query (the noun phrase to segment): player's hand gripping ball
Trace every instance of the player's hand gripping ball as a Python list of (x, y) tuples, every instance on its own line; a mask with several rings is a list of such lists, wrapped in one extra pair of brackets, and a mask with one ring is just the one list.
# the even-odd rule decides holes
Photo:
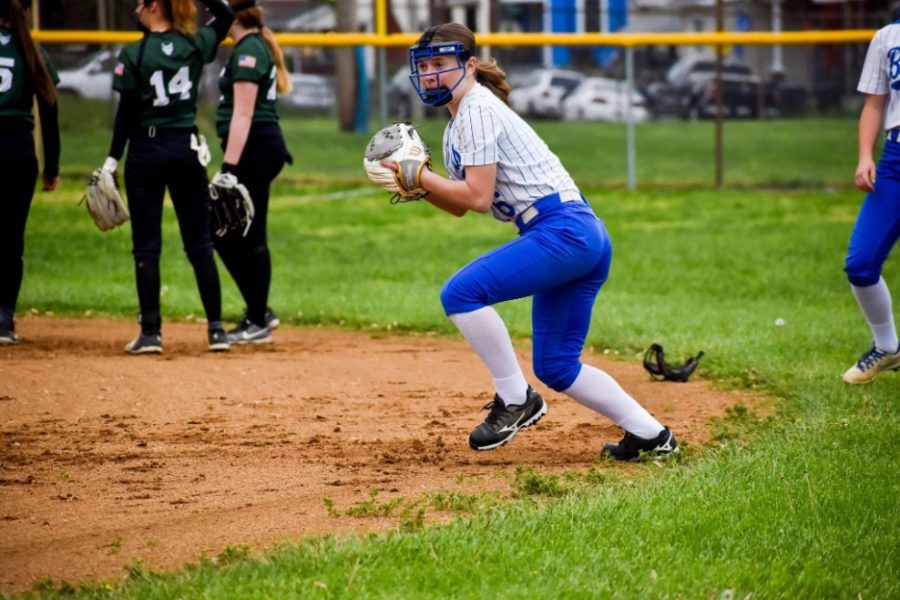
[[(431, 167), (431, 158), (428, 148), (422, 140), (414, 126), (408, 123), (395, 123), (382, 129), (375, 134), (366, 149), (363, 164), (370, 180), (390, 192), (394, 192), (390, 203), (404, 202), (421, 199), (429, 193), (421, 185), (420, 178), (423, 170)], [(396, 171), (381, 164), (383, 160), (396, 163)]]

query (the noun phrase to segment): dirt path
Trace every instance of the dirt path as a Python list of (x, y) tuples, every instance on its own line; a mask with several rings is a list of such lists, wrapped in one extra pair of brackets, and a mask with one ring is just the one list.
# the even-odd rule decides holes
[[(205, 328), (198, 324), (167, 324), (164, 332), (165, 354), (161, 357), (130, 357), (121, 350), (136, 331), (132, 323), (25, 316), (17, 324), (24, 341), (17, 347), (0, 347), (0, 592), (26, 589), (39, 577), (70, 580), (121, 577), (122, 567), (138, 559), (155, 569), (172, 568), (239, 543), (257, 547), (314, 534), (368, 531), (396, 527), (397, 519), (334, 517), (325, 509), (325, 497), (342, 509), (368, 499), (371, 489), (381, 489), (379, 500), (442, 491), (509, 490), (509, 480), (495, 475), (522, 463), (548, 472), (590, 468), (602, 443), (620, 437), (619, 429), (572, 401), (539, 385), (550, 408), (547, 418), (498, 451), (476, 454), (467, 447), (467, 433), (486, 415), (481, 407), (490, 400), (488, 374), (463, 342), (426, 336), (391, 337), (318, 329), (280, 328), (273, 346), (236, 349), (218, 356), (205, 351)], [(608, 371), (683, 440), (696, 444), (708, 439), (708, 420), (737, 402), (752, 403), (748, 395), (719, 393), (700, 380), (684, 384), (652, 383), (640, 366), (588, 355), (585, 360)], [(530, 377), (529, 354), (519, 353)]]

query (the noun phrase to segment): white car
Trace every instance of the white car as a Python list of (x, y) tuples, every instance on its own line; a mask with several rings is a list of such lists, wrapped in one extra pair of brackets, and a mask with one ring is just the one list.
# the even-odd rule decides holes
[[(562, 115), (564, 120), (584, 120), (618, 122), (626, 122), (629, 118), (629, 91), (627, 82), (606, 78), (592, 77), (584, 80), (581, 85), (565, 98), (562, 103)], [(646, 100), (640, 92), (631, 88), (631, 111), (630, 116), (633, 123), (645, 122), (649, 116)]]
[(118, 50), (106, 49), (87, 56), (84, 60), (72, 68), (58, 71), (60, 82), (57, 88), (61, 94), (71, 94), (81, 98), (99, 100), (110, 100), (113, 96), (112, 84), (113, 80), (113, 71), (118, 54)]
[(329, 79), (321, 75), (301, 73), (290, 73), (293, 89), (287, 94), (278, 98), (286, 106), (323, 112), (331, 112), (335, 107), (337, 102), (333, 84)]
[(578, 72), (554, 69), (537, 69), (530, 74), (519, 87), (514, 87), (511, 92), (509, 98), (512, 109), (523, 116), (558, 117), (562, 115), (562, 103), (565, 97), (581, 84), (584, 76)]

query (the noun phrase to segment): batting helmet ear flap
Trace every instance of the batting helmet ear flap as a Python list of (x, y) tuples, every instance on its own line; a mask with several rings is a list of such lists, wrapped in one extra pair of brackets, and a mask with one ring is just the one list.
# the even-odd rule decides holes
[(690, 358), (682, 365), (670, 365), (666, 362), (663, 348), (660, 344), (654, 343), (647, 350), (644, 355), (643, 365), (653, 379), (669, 381), (686, 382), (699, 365), (699, 361), (704, 355), (703, 351), (699, 352), (696, 356)]

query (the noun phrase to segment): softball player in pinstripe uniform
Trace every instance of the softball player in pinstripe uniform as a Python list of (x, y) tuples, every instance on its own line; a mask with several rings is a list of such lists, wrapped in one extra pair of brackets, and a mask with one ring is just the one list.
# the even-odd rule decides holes
[(224, 0), (202, 0), (215, 17), (208, 25), (196, 31), (196, 8), (192, 0), (138, 0), (135, 15), (144, 34), (142, 40), (123, 49), (114, 72), (113, 86), (120, 96), (109, 153), (102, 168), (113, 173), (128, 144), (128, 156), (125, 166), (125, 184), (131, 217), (132, 243), (140, 316), (141, 332), (125, 349), (129, 354), (153, 354), (162, 353), (160, 301), (160, 259), (162, 243), (162, 211), (165, 192), (168, 187), (179, 225), (185, 252), (192, 264), (208, 324), (207, 340), (210, 351), (226, 351), (230, 346), (222, 324), (220, 284), (209, 227), (208, 181), (195, 124), (198, 89), (203, 66), (212, 61), (235, 16)]
[[(884, 371), (900, 369), (900, 343), (893, 317), (891, 293), (881, 275), (883, 265), (900, 235), (900, 20), (877, 31), (870, 44), (857, 89), (866, 95), (859, 122), (859, 158), (855, 173), (855, 184), (861, 190), (867, 192), (852, 233), (845, 264), (845, 270), (853, 293), (871, 329), (874, 340), (872, 347), (843, 375), (844, 381), (851, 384), (868, 383)], [(880, 162), (875, 166), (873, 150), (882, 127), (886, 130), (886, 138)]]
[(44, 156), (43, 188), (46, 192), (55, 189), (58, 183), (60, 146), (56, 85), (58, 76), (44, 49), (34, 44), (30, 34), (26, 12), (31, 5), (31, 0), (0, 0), (0, 179), (3, 183), (0, 199), (3, 214), (0, 218), (0, 345), (10, 345), (20, 342), (15, 330), (14, 315), (24, 271), (24, 234), (39, 171), (33, 136), (34, 122), (32, 107), (36, 97), (40, 117)]
[(446, 313), (486, 365), (493, 379), (496, 393), (486, 420), (471, 432), (469, 443), (474, 450), (490, 450), (506, 443), (522, 428), (535, 424), (547, 411), (545, 401), (527, 382), (521, 371), (505, 324), (491, 305), (518, 298), (533, 296), (533, 370), (541, 382), (615, 421), (627, 433), (621, 442), (604, 446), (604, 452), (619, 460), (636, 459), (642, 450), (664, 455), (678, 449), (674, 436), (619, 386), (606, 372), (579, 362), (595, 298), (609, 271), (612, 251), (608, 233), (558, 159), (530, 126), (507, 106), (509, 86), (495, 61), (481, 63), (476, 56), (474, 34), (462, 24), (449, 23), (428, 29), (410, 50), (410, 78), (425, 104), (448, 107), (451, 118), (444, 132), (443, 149), (449, 180), (425, 169), (420, 180), (430, 203), (459, 217), (469, 210), (492, 213), (495, 219), (516, 224), (520, 236), (466, 265), (446, 282), (440, 296)]

